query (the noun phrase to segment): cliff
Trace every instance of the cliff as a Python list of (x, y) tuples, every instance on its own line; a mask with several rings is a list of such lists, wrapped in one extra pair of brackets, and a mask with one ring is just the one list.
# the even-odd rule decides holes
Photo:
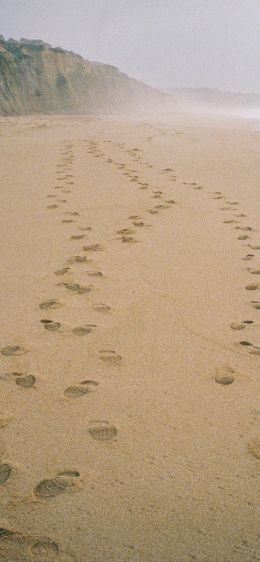
[(53, 114), (76, 114), (118, 112), (126, 112), (154, 107), (162, 109), (169, 105), (172, 97), (131, 78), (113, 66), (97, 63), (92, 63), (74, 53), (58, 48), (53, 48), (42, 41), (22, 39), (18, 41), (11, 39), (6, 41), (0, 34), (0, 115)]

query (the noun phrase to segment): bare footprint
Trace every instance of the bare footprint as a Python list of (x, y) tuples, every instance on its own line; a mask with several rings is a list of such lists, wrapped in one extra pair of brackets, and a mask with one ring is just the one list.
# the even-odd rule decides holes
[(109, 365), (113, 366), (120, 365), (122, 361), (122, 357), (119, 353), (118, 355), (114, 350), (103, 350), (99, 351), (99, 356), (101, 360)]
[(116, 438), (117, 434), (117, 428), (106, 421), (101, 421), (95, 420), (90, 422), (89, 433), (90, 437), (94, 440), (105, 442), (103, 441), (110, 441)]
[(65, 388), (64, 394), (67, 398), (71, 399), (75, 399), (80, 398), (94, 391), (98, 385), (98, 382), (91, 380), (87, 380), (72, 386), (71, 386), (66, 389)]

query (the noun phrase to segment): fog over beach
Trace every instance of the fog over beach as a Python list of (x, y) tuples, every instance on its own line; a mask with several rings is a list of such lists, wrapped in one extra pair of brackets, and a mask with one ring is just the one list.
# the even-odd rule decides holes
[(260, 436), (259, 380), (260, 358), (260, 147), (259, 2), (255, 0), (161, 0), (74, 0), (0, 0), (0, 98), (1, 236), (0, 435), (0, 562), (253, 562), (259, 559), (259, 488)]

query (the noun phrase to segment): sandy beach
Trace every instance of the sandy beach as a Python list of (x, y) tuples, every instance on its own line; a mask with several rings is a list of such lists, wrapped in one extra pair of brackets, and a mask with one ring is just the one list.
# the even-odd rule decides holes
[(259, 560), (259, 485), (260, 435), (259, 431), (260, 313), (260, 261), (259, 132), (249, 122), (177, 115), (165, 122), (112, 117), (34, 117), (0, 118), (1, 213), (0, 464), (0, 561), (9, 562), (246, 562)]

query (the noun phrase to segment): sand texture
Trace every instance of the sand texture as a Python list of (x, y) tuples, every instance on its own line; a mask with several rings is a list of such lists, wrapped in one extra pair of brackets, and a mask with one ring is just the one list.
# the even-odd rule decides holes
[(258, 546), (260, 432), (259, 382), (260, 378), (260, 260), (259, 133), (245, 123), (178, 116), (167, 123), (108, 117), (37, 117), (0, 119), (1, 210), (0, 465), (0, 562), (243, 562), (260, 560)]

